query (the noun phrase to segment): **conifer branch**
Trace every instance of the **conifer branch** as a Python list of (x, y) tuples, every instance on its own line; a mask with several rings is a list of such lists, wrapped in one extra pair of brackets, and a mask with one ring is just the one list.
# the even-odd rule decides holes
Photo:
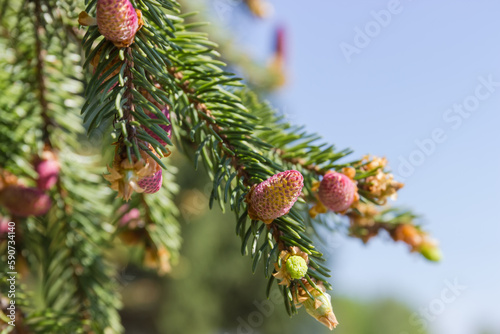
[(235, 148), (231, 143), (221, 126), (217, 124), (215, 117), (207, 107), (197, 99), (192, 96), (197, 92), (189, 86), (189, 80), (182, 81), (183, 76), (182, 72), (170, 67), (168, 70), (173, 77), (181, 81), (179, 86), (188, 97), (189, 103), (193, 105), (202, 118), (202, 120), (208, 128), (212, 129), (222, 141), (219, 144), (220, 148), (231, 158), (231, 163), (233, 167), (237, 172), (237, 176), (243, 179), (244, 184), (249, 187), (253, 185), (250, 181), (250, 175), (245, 170), (244, 166), (240, 161), (238, 157), (234, 152)]
[(35, 11), (34, 16), (35, 20), (34, 27), (35, 44), (36, 64), (36, 75), (38, 86), (38, 95), (41, 112), (41, 116), (43, 121), (42, 134), (43, 140), (47, 146), (51, 147), (48, 128), (52, 122), (48, 114), (49, 112), (48, 103), (46, 97), (46, 89), (44, 67), (44, 60), (45, 52), (42, 46), (41, 35), (45, 34), (41, 16), (43, 13), (41, 6), (41, 0), (34, 0), (35, 6)]
[(289, 163), (293, 165), (300, 166), (304, 169), (312, 172), (320, 176), (324, 175), (325, 171), (323, 170), (317, 165), (313, 163), (308, 163), (306, 159), (297, 157), (282, 157), (286, 155), (286, 151), (282, 149), (278, 148), (275, 148), (274, 151), (275, 152), (281, 157), (283, 161)]

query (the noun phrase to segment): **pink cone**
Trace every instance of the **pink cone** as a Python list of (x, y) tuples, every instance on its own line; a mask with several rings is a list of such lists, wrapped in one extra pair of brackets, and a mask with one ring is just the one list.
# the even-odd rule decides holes
[(14, 215), (23, 217), (27, 217), (32, 215), (37, 216), (43, 215), (48, 212), (52, 204), (49, 196), (39, 189), (35, 188), (28, 188), (23, 186), (19, 186), (10, 186), (3, 189), (0, 193), (0, 205), (4, 206), (8, 210)]
[(35, 169), (38, 174), (37, 187), (41, 190), (47, 190), (53, 187), (57, 183), (60, 167), (58, 161), (49, 159), (51, 160), (43, 160), (37, 164)]
[[(145, 127), (143, 127), (146, 132), (155, 139), (163, 145), (166, 145), (167, 143), (157, 136), (154, 132), (149, 129)], [(166, 132), (169, 139), (171, 138), (171, 134), (172, 126), (171, 124), (167, 125), (160, 125), (159, 123), (160, 128), (164, 130)], [(168, 108), (163, 108), (162, 112), (166, 117), (170, 122), (170, 113)], [(152, 119), (158, 119), (157, 115), (151, 112), (148, 116)]]
[(140, 212), (137, 208), (133, 208), (129, 210), (129, 206), (128, 204), (124, 204), (119, 208), (117, 213), (119, 215), (123, 214), (124, 215), (120, 218), (119, 225), (122, 226), (128, 225), (135, 222), (139, 219), (140, 219)]
[(269, 223), (275, 219), (288, 213), (301, 194), (303, 186), (303, 177), (300, 172), (293, 170), (283, 172), (279, 173), (262, 182), (252, 189), (248, 199), (249, 205), (249, 216), (253, 219), (257, 219)]
[(354, 182), (344, 174), (336, 172), (331, 172), (326, 174), (320, 184), (318, 192), (319, 199), (326, 207), (335, 212), (342, 212), (348, 209), (354, 201), (357, 192), (357, 188)]
[(144, 193), (155, 193), (159, 191), (161, 187), (162, 183), (162, 169), (159, 169), (156, 173), (151, 176), (143, 178), (137, 183), (140, 188), (144, 189)]
[(107, 39), (113, 42), (118, 47), (128, 47), (133, 43), (135, 35), (140, 25), (139, 19), (135, 9), (129, 0), (97, 0), (97, 12), (96, 16), (99, 32)]
[(9, 229), (9, 219), (8, 219), (5, 217), (0, 217), (0, 238), (3, 235), (8, 233)]

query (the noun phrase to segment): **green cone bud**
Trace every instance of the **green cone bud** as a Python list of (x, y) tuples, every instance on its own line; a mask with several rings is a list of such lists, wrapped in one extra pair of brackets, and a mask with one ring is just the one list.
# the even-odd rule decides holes
[(306, 261), (300, 256), (294, 255), (290, 257), (289, 257), (286, 262), (286, 269), (288, 273), (289, 273), (291, 278), (296, 279), (300, 279), (306, 275), (308, 268)]
[(437, 262), (439, 262), (442, 258), (442, 253), (438, 246), (434, 244), (422, 244), (420, 250), (420, 254), (430, 261)]

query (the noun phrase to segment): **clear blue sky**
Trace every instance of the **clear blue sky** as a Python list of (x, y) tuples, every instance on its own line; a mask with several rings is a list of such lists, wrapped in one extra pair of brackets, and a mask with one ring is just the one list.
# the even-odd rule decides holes
[[(265, 60), (269, 55), (272, 44), (272, 34), (277, 24), (283, 24), (287, 31), (289, 84), (276, 95), (275, 102), (295, 123), (307, 125), (308, 129), (322, 134), (330, 142), (354, 149), (356, 157), (368, 153), (386, 156), (397, 175), (402, 158), (416, 162), (413, 173), (405, 179), (406, 186), (400, 193), (399, 204), (410, 207), (423, 215), (428, 228), (440, 241), (445, 257), (440, 265), (432, 265), (407, 252), (406, 247), (379, 239), (365, 247), (356, 240), (345, 239), (333, 251), (335, 255), (333, 278), (334, 294), (364, 299), (380, 296), (393, 296), (406, 301), (416, 309), (432, 306), (439, 313), (434, 320), (428, 322), (435, 334), (475, 334), (487, 327), (500, 331), (500, 239), (499, 203), (500, 171), (500, 87), (481, 85), (480, 77), (500, 83), (500, 2), (491, 0), (467, 1), (450, 0), (437, 2), (409, 0), (393, 1), (370, 0), (302, 1), (278, 0), (273, 2), (275, 15), (265, 22), (249, 18), (236, 10), (231, 14), (240, 24), (234, 28), (238, 33), (238, 42), (258, 59)], [(446, 288), (445, 280), (456, 280), (467, 287), (454, 302), (444, 303), (444, 310), (439, 309), (442, 290)], [(433, 131), (440, 132), (440, 141), (430, 154), (422, 156), (416, 143), (432, 136)], [(393, 10), (391, 18), (375, 25), (372, 11)], [(357, 27), (362, 31), (370, 29), (369, 43), (360, 37), (355, 41)], [(453, 104), (465, 104), (470, 111), (463, 109), (461, 116)], [(358, 50), (346, 57), (346, 50)]]

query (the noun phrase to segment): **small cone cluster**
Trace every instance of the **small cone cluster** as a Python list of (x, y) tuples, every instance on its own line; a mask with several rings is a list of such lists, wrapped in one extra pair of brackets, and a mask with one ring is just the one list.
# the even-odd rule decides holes
[(87, 26), (97, 25), (100, 33), (108, 40), (112, 42), (118, 47), (128, 47), (133, 43), (136, 34), (143, 24), (141, 11), (135, 9), (129, 0), (98, 0), (97, 5), (96, 18), (92, 18), (85, 12), (80, 13), (79, 18), (79, 24)]
[(247, 196), (248, 210), (249, 217), (254, 220), (260, 220), (269, 225), (275, 219), (287, 214), (291, 208), (295, 203), (301, 194), (303, 186), (303, 177), (300, 172), (293, 170), (289, 170), (275, 175), (257, 185), (252, 188)]
[(365, 178), (358, 181), (358, 188), (363, 191), (380, 205), (385, 205), (388, 197), (394, 200), (397, 198), (397, 191), (401, 189), (404, 185), (404, 184), (394, 180), (394, 175), (383, 170), (387, 167), (387, 159), (383, 158), (366, 156), (362, 159), (360, 170), (364, 173), (374, 171), (374, 175)]
[(346, 215), (349, 217), (350, 225), (350, 235), (358, 238), (362, 240), (365, 244), (372, 238), (378, 235), (381, 228), (383, 227), (376, 222), (377, 218), (381, 213), (375, 205), (371, 203), (365, 203), (360, 201), (356, 201), (352, 206), (352, 210), (349, 210)]
[(347, 215), (350, 219), (351, 225), (355, 226), (368, 227), (375, 225), (375, 218), (381, 213), (378, 209), (374, 204), (370, 203), (366, 203), (359, 201), (352, 205), (353, 210), (349, 211)]
[(4, 207), (13, 215), (23, 217), (44, 215), (48, 212), (52, 205), (51, 199), (44, 191), (37, 188), (27, 187), (20, 183), (16, 176), (6, 171), (0, 170), (0, 206)]
[[(333, 330), (338, 324), (338, 322), (332, 308), (331, 301), (331, 296), (325, 292), (326, 290), (321, 282), (316, 284), (316, 288), (311, 286), (309, 282), (303, 279), (303, 283), (309, 293), (309, 294), (300, 286), (296, 295), (294, 293), (294, 301), (297, 307), (304, 306), (308, 314), (309, 314), (331, 330)], [(308, 295), (310, 294), (315, 298), (313, 299)]]
[(391, 234), (392, 238), (396, 241), (401, 241), (409, 245), (412, 252), (418, 252), (422, 255), (427, 259), (431, 261), (438, 262), (442, 258), (442, 254), (438, 246), (437, 242), (433, 239), (426, 233), (411, 224), (399, 224), (394, 230)]
[(308, 256), (305, 252), (303, 252), (297, 247), (292, 247), (288, 250), (283, 250), (280, 254), (281, 266), (277, 263), (274, 264), (276, 272), (272, 275), (281, 281), (280, 282), (279, 285), (289, 286), (293, 279), (299, 279), (303, 278), (306, 274), (308, 270), (308, 265), (309, 261)]
[(313, 218), (320, 213), (324, 213), (330, 210), (337, 213), (345, 213), (353, 204), (359, 200), (356, 183), (352, 179), (356, 172), (351, 168), (346, 168), (343, 173), (332, 171), (327, 172), (319, 184), (317, 183), (314, 187), (318, 192), (317, 194), (318, 202), (309, 212)]
[[(140, 193), (147, 191), (150, 193), (158, 191), (161, 187), (162, 176), (162, 172), (161, 168), (151, 156), (141, 149), (140, 153), (140, 157), (133, 155), (131, 164), (125, 153), (118, 152), (118, 146), (112, 168), (108, 166), (108, 172), (111, 174), (103, 175), (105, 179), (111, 182), (110, 188), (118, 192), (118, 197), (128, 201), (131, 197), (134, 191)], [(153, 152), (152, 147), (148, 148)]]

